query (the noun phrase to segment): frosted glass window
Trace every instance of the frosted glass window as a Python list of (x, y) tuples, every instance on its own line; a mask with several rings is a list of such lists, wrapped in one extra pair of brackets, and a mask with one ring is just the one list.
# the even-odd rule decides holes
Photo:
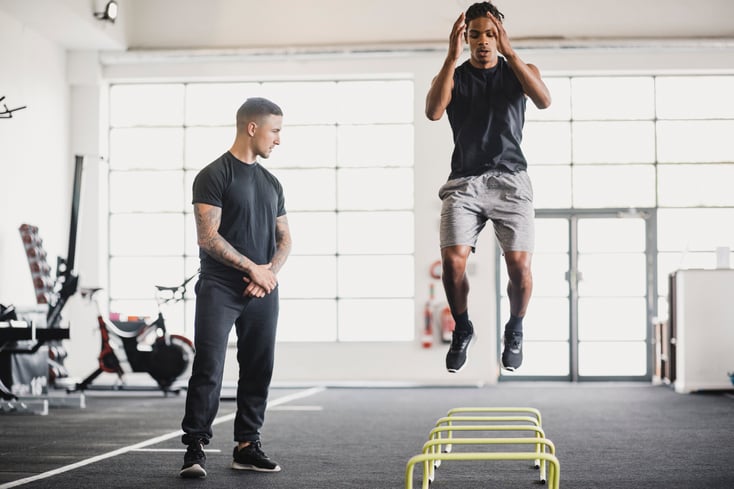
[(509, 372), (501, 369), (501, 375), (504, 377), (523, 376), (555, 376), (564, 377), (570, 375), (569, 364), (569, 346), (567, 341), (552, 342), (524, 341), (523, 344), (524, 356), (522, 368), (514, 372)]
[(584, 208), (623, 207), (652, 207), (655, 203), (655, 168), (651, 165), (597, 166), (576, 166), (573, 170), (574, 207)]
[(415, 327), (415, 315), (413, 299), (345, 299), (338, 301), (339, 340), (344, 341), (409, 341), (413, 339)]
[(340, 255), (351, 254), (388, 254), (392, 253), (403, 254), (413, 253), (414, 245), (414, 221), (412, 212), (339, 212), (338, 217), (338, 250)]
[(336, 251), (336, 225), (337, 215), (332, 212), (288, 212), (288, 218), (289, 226), (293, 242), (292, 255), (327, 254), (334, 254)]
[(523, 131), (522, 149), (529, 165), (566, 164), (571, 163), (571, 124), (567, 122), (527, 122)]
[(363, 297), (389, 298), (412, 297), (414, 293), (414, 270), (413, 257), (396, 255), (369, 256), (364, 255), (360, 256), (339, 256), (338, 263), (338, 293), (340, 297), (356, 298)]
[(537, 109), (531, 100), (527, 99), (526, 118), (527, 121), (545, 120), (566, 121), (571, 119), (571, 83), (570, 78), (564, 77), (545, 77), (544, 75), (543, 79), (551, 95), (552, 102), (549, 108), (543, 109)]
[(279, 292), (281, 298), (336, 298), (336, 285), (334, 279), (336, 275), (336, 256), (289, 256), (285, 266), (278, 272)]
[(154, 302), (156, 285), (174, 286), (181, 283), (182, 271), (184, 271), (184, 261), (182, 257), (111, 257), (109, 261), (110, 265), (110, 276), (114, 278), (110, 286), (110, 297), (121, 299), (142, 298), (149, 298)]
[(579, 341), (598, 341), (637, 340), (644, 341), (646, 336), (647, 313), (645, 299), (641, 298), (580, 298), (579, 303)]
[(663, 251), (681, 251), (685, 252), (700, 251), (713, 251), (720, 246), (730, 246), (734, 248), (734, 221), (734, 209), (728, 208), (703, 209), (659, 209), (658, 214), (658, 250)]
[(733, 76), (685, 76), (667, 77), (663, 76), (656, 79), (657, 113), (658, 119), (705, 119), (734, 118), (734, 94), (732, 90)]
[(413, 166), (414, 154), (413, 156), (414, 144), (413, 126), (406, 124), (386, 124), (384, 125), (339, 125), (338, 130), (338, 159), (340, 167), (398, 166), (406, 167)]
[(110, 121), (112, 127), (137, 126), (149, 126), (182, 125), (184, 121), (184, 84), (132, 84), (130, 85), (113, 85), (110, 89)]
[(263, 96), (278, 104), (283, 111), (284, 124), (289, 125), (334, 123), (337, 119), (337, 107), (340, 102), (337, 98), (337, 82), (331, 81), (297, 81), (295, 82), (264, 82), (262, 88)]
[(651, 163), (655, 161), (655, 131), (653, 122), (633, 121), (623, 122), (574, 122), (573, 127), (573, 159), (575, 163)]
[(652, 77), (577, 77), (572, 79), (572, 97), (573, 119), (578, 120), (623, 120), (647, 119), (652, 120), (654, 116), (654, 81)]
[(584, 376), (643, 376), (646, 372), (647, 351), (645, 342), (579, 342), (579, 375)]
[(115, 171), (110, 173), (110, 212), (173, 212), (180, 211), (183, 204), (183, 172), (165, 171)]
[(734, 146), (731, 142), (731, 137), (734, 132), (734, 120), (719, 120), (717, 121), (659, 121), (657, 125), (658, 161), (662, 163), (675, 162), (734, 162)]
[(336, 179), (335, 170), (318, 169), (308, 170), (291, 170), (271, 169), (283, 186), (285, 197), (286, 209), (290, 211), (305, 210), (336, 210)]
[(316, 342), (332, 342), (337, 340), (337, 323), (336, 302), (332, 300), (314, 300), (282, 299), (280, 303), (279, 317), (276, 337), (277, 341)]
[(235, 126), (230, 126), (226, 127), (189, 127), (185, 129), (185, 159), (185, 168), (190, 169), (199, 170), (215, 160), (230, 149), (234, 140), (236, 132)]
[(183, 128), (122, 128), (110, 131), (110, 169), (169, 169), (183, 168)]
[(111, 255), (155, 255), (159, 256), (170, 255), (183, 255), (184, 244), (182, 240), (183, 230), (183, 214), (147, 214), (143, 215), (131, 214), (115, 214), (110, 217), (110, 238), (109, 242)]
[(344, 81), (337, 83), (338, 113), (337, 122), (341, 124), (350, 123), (409, 123), (413, 122), (414, 105), (413, 82), (409, 80), (380, 81)]
[(245, 100), (250, 97), (262, 96), (262, 89), (258, 83), (194, 83), (186, 85), (186, 125), (210, 126), (223, 125), (234, 126), (236, 122), (236, 113)]
[(413, 169), (395, 168), (378, 168), (376, 169), (342, 169), (338, 171), (338, 208), (345, 210), (364, 210), (413, 209)]
[[(414, 139), (414, 89), (412, 80), (353, 79), (249, 82), (209, 82), (113, 85), (110, 91), (111, 122), (110, 133), (110, 259), (118, 260), (110, 268), (110, 300), (121, 307), (140, 305), (143, 300), (133, 294), (133, 271), (144, 266), (149, 274), (157, 266), (173, 278), (172, 286), (199, 267), (199, 253), (192, 204), (192, 185), (198, 171), (230, 149), (236, 135), (236, 112), (248, 97), (267, 97), (284, 109), (284, 122), (280, 144), (261, 164), (278, 178), (283, 187), (294, 246), (287, 264), (279, 273), (281, 312), (280, 341), (410, 341), (415, 334), (413, 181)], [(393, 314), (400, 326), (359, 332), (366, 319), (362, 307), (380, 307), (374, 314)], [(183, 331), (193, 334), (194, 297), (180, 307)], [(158, 233), (160, 238), (150, 242), (139, 237)], [(390, 275), (388, 287), (374, 285)], [(314, 323), (303, 328), (304, 317)]]
[(198, 268), (198, 262), (199, 252), (198, 241), (195, 222), (193, 214), (187, 213), (184, 216), (185, 238), (184, 237), (185, 248), (185, 254), (188, 256), (196, 257), (197, 261), (197, 265), (191, 269), (195, 269)]
[(272, 152), (269, 158), (264, 162), (267, 167), (275, 168), (328, 167), (332, 168), (336, 166), (336, 148), (337, 144), (336, 127), (332, 125), (328, 126), (321, 125), (309, 126), (288, 126), (284, 125), (280, 135), (281, 143)]
[(658, 205), (665, 206), (693, 207), (700, 206), (727, 206), (734, 205), (734, 193), (731, 188), (734, 181), (734, 165), (715, 165), (697, 164), (695, 165), (658, 165)]
[(599, 219), (585, 218), (578, 221), (578, 249), (580, 253), (603, 252), (644, 252), (646, 245), (645, 221), (641, 219)]
[(534, 166), (530, 165), (528, 169), (528, 175), (530, 176), (533, 188), (535, 208), (567, 208), (571, 207), (572, 191), (572, 174), (570, 166)]
[(617, 253), (615, 254), (579, 254), (578, 261), (578, 269), (582, 275), (578, 286), (579, 296), (592, 296), (603, 297), (607, 296), (628, 297), (642, 297), (646, 294), (645, 254)]

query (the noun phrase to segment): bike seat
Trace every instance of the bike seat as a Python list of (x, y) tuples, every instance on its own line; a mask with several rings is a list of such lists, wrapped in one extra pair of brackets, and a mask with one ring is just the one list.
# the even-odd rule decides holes
[(81, 294), (83, 297), (90, 296), (94, 295), (97, 292), (103, 289), (102, 287), (82, 287), (79, 289)]
[(147, 325), (145, 318), (137, 316), (123, 316), (123, 320), (118, 314), (112, 313), (110, 316), (110, 320), (117, 328), (126, 333), (136, 333)]

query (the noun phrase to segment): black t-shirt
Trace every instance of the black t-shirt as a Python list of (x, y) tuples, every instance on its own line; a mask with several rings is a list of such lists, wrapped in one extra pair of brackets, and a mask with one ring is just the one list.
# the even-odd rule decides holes
[[(238, 251), (258, 265), (269, 263), (276, 249), (276, 218), (286, 214), (283, 189), (276, 177), (258, 163), (247, 164), (234, 157), (229, 151), (201, 170), (193, 182), (193, 203), (203, 203), (222, 208), (219, 233)], [(232, 284), (243, 285), (243, 272), (223, 264), (211, 257), (200, 249), (201, 276), (223, 280)]]
[(526, 99), (519, 81), (503, 57), (498, 57), (498, 62), (493, 68), (481, 69), (472, 66), (468, 60), (455, 69), (452, 98), (447, 108), (447, 112), (454, 139), (455, 147), (452, 157), (450, 178), (482, 174), (489, 170), (519, 171), (527, 169), (527, 163), (520, 147), (525, 117)]

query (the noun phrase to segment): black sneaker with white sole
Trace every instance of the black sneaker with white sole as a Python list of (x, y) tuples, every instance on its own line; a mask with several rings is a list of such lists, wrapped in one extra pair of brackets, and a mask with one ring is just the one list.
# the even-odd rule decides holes
[(280, 465), (269, 458), (263, 451), (261, 447), (261, 443), (259, 440), (250, 443), (249, 445), (243, 448), (234, 447), (233, 456), (232, 469), (241, 470), (249, 470), (263, 472), (279, 472), (281, 469)]
[(206, 457), (203, 448), (204, 443), (200, 440), (196, 440), (188, 445), (184, 458), (184, 463), (178, 475), (183, 478), (201, 478), (206, 477), (207, 474), (205, 469)]
[(467, 356), (468, 350), (473, 338), (473, 329), (470, 322), (470, 328), (467, 330), (454, 330), (450, 347), (446, 357), (446, 367), (449, 372), (454, 373), (460, 371), (464, 366), (467, 360)]
[(504, 336), (504, 348), (501, 359), (502, 368), (509, 371), (514, 371), (521, 366), (523, 359), (522, 343), (523, 337), (523, 332), (505, 331)]

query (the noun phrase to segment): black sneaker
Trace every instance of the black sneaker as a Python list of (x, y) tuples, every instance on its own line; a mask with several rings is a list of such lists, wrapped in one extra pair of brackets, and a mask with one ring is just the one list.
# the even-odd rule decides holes
[(233, 453), (233, 460), (231, 468), (239, 470), (250, 470), (264, 472), (278, 472), (282, 469), (278, 464), (270, 459), (261, 449), (261, 442), (258, 440), (243, 448), (239, 449), (235, 445)]
[(184, 463), (180, 471), (179, 476), (183, 478), (201, 478), (206, 477), (207, 474), (205, 469), (206, 457), (203, 448), (204, 443), (200, 440), (197, 440), (188, 445), (184, 458)]
[(470, 322), (470, 329), (466, 331), (462, 330), (454, 330), (450, 347), (446, 357), (446, 367), (449, 372), (454, 373), (460, 371), (466, 363), (468, 350), (473, 336), (473, 329)]
[(521, 332), (506, 331), (504, 334), (504, 348), (501, 361), (503, 370), (514, 371), (521, 366), (523, 359), (522, 345), (523, 333)]

